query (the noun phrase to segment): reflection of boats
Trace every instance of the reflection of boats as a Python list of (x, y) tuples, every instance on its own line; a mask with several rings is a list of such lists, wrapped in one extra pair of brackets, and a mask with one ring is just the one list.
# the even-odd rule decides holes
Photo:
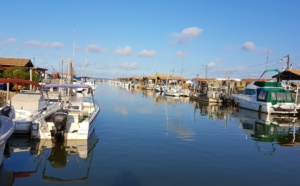
[(34, 141), (30, 140), (30, 136), (12, 136), (9, 142), (10, 155), (10, 159), (4, 159), (2, 170), (12, 173), (13, 179), (19, 178), (30, 177), (34, 175), (41, 175), (37, 172), (41, 171), (43, 180), (64, 182), (65, 181), (84, 180), (88, 177), (94, 148), (98, 142), (98, 138), (95, 132), (93, 132), (88, 140), (79, 140), (57, 141), (54, 144), (51, 140), (43, 139), (39, 141)]
[(8, 140), (11, 136), (13, 133), (15, 128), (15, 124), (12, 120), (12, 119), (6, 116), (0, 114), (0, 167), (2, 164), (3, 158), (6, 145), (6, 144)]
[(53, 143), (49, 140), (42, 140), (39, 148), (45, 150), (44, 155), (47, 151), (47, 153), (43, 169), (43, 179), (50, 181), (62, 182), (78, 180), (84, 180), (88, 177), (91, 164), (92, 160), (92, 152), (98, 141), (98, 137), (95, 135), (95, 131), (88, 140), (69, 140), (64, 142), (60, 141)]
[(285, 117), (281, 115), (277, 115), (265, 114), (264, 113), (258, 114), (257, 112), (243, 109), (237, 109), (235, 115), (240, 119), (243, 129), (245, 129), (247, 135), (247, 139), (249, 135), (254, 141), (255, 139), (258, 150), (262, 151), (262, 147), (261, 143), (265, 142), (272, 146), (270, 152), (274, 152), (275, 143), (284, 146), (291, 146), (298, 145), (300, 141), (299, 130), (299, 123), (297, 123), (296, 117)]
[(194, 115), (199, 108), (200, 112), (201, 117), (202, 116), (206, 116), (210, 119), (221, 119), (225, 120), (227, 119), (227, 115), (231, 107), (227, 107), (223, 105), (220, 103), (212, 103), (199, 101), (194, 101)]
[(165, 98), (164, 102), (165, 106), (166, 122), (166, 136), (168, 136), (170, 132), (170, 134), (175, 134), (177, 138), (187, 141), (194, 141), (195, 139), (196, 134), (191, 128), (186, 126), (183, 123), (185, 122), (180, 118), (174, 117), (169, 117), (169, 110), (173, 113), (178, 113), (175, 115), (181, 115), (181, 107), (176, 107), (176, 106), (181, 104), (184, 99), (189, 98), (187, 97), (174, 97), (164, 96)]
[[(232, 96), (235, 105), (239, 107), (260, 112), (271, 114), (296, 114), (298, 108), (295, 102), (291, 91), (287, 90), (282, 87), (281, 82), (268, 82), (256, 81), (256, 82), (249, 84), (241, 94), (233, 94)], [(263, 76), (265, 72), (271, 71), (275, 71), (279, 73), (281, 72), (275, 68), (270, 70), (266, 70), (262, 75)]]

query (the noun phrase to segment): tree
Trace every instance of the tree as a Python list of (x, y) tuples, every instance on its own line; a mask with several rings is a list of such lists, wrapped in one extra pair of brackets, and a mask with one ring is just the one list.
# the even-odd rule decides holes
[[(8, 69), (5, 70), (3, 76), (3, 78), (16, 78), (21, 79), (30, 80), (30, 73), (29, 71), (25, 71), (23, 67), (19, 67), (15, 66), (17, 67), (12, 67)], [(39, 74), (37, 72), (33, 72), (32, 75), (32, 81), (37, 82), (39, 82), (40, 78)]]

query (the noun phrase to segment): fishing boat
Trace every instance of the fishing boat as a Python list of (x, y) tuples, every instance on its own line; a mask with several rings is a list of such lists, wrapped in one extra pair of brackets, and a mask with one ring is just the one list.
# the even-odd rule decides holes
[[(291, 91), (284, 89), (280, 81), (270, 82), (256, 81), (247, 85), (245, 89), (242, 93), (238, 94), (233, 94), (232, 97), (234, 104), (238, 107), (256, 111), (271, 114), (294, 114), (298, 113), (299, 106), (295, 102)], [(271, 69), (264, 71), (261, 77), (267, 72), (272, 71), (281, 72), (277, 69)]]
[(180, 95), (179, 89), (177, 87), (173, 86), (168, 86), (170, 87), (165, 88), (163, 92), (164, 92), (164, 95), (169, 96), (179, 97)]
[(223, 87), (218, 87), (208, 86), (208, 90), (206, 91), (192, 92), (190, 94), (190, 98), (193, 100), (202, 101), (210, 103), (223, 103), (227, 102), (228, 98), (227, 99), (227, 94), (225, 90), (227, 88)]
[[(52, 115), (46, 118), (41, 118), (37, 120), (33, 128), (32, 133), (32, 137), (38, 139), (52, 139), (56, 140), (59, 139), (63, 140), (76, 139), (88, 139), (90, 135), (94, 130), (95, 126), (94, 120), (100, 111), (100, 107), (95, 102), (93, 94), (92, 87), (88, 85), (80, 84), (48, 84), (44, 86), (44, 89), (63, 89), (66, 91), (58, 91), (58, 93), (66, 93), (58, 96), (58, 100), (60, 103), (60, 109), (58, 110)], [(87, 94), (78, 93), (75, 95), (73, 95), (71, 89), (77, 89), (82, 88), (89, 90)]]
[[(41, 90), (34, 91), (30, 90), (21, 90), (18, 92), (9, 99), (7, 98), (6, 106), (3, 110), (7, 109), (6, 113), (10, 112), (8, 115), (12, 118), (15, 123), (15, 128), (14, 133), (30, 133), (31, 131), (32, 123), (37, 119), (41, 117), (47, 117), (49, 116), (59, 109), (58, 103), (54, 103), (50, 104), (47, 100), (44, 99), (44, 96)], [(17, 84), (32, 85), (36, 88), (39, 88), (41, 86), (37, 83), (32, 81), (21, 79), (0, 79), (0, 83), (12, 83)], [(8, 96), (8, 91), (7, 94)]]

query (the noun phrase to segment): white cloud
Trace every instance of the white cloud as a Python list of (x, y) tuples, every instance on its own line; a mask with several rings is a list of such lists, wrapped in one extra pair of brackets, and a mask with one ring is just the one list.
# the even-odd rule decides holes
[(11, 39), (7, 39), (5, 42), (4, 40), (4, 44), (8, 45), (16, 43), (17, 39), (15, 38), (10, 38)]
[(136, 63), (124, 63), (119, 66), (121, 69), (130, 70), (134, 69), (138, 69), (138, 64)]
[(115, 54), (120, 55), (131, 55), (132, 54), (131, 47), (130, 46), (126, 46), (123, 48), (118, 48), (115, 50)]
[(143, 57), (151, 57), (156, 55), (156, 51), (152, 50), (147, 50), (145, 49), (141, 51), (138, 53), (138, 56)]
[(176, 51), (176, 56), (181, 57), (185, 56), (184, 55), (184, 51), (178, 51), (177, 53)]
[(107, 50), (97, 46), (98, 45), (87, 45), (87, 47), (88, 51), (96, 53), (103, 53), (107, 52)]
[(47, 48), (54, 48), (58, 49), (59, 48), (63, 48), (64, 46), (64, 44), (60, 42), (51, 42), (53, 43), (44, 42), (33, 40), (25, 42), (25, 45), (29, 46), (33, 46)]
[(175, 40), (175, 44), (181, 44), (189, 42), (194, 38), (196, 37), (203, 32), (203, 29), (196, 27), (190, 27), (188, 28), (187, 28), (183, 30), (181, 31), (183, 32), (178, 33), (174, 33), (173, 36)]
[(242, 50), (249, 51), (253, 51), (258, 52), (263, 54), (268, 55), (272, 53), (273, 53), (270, 49), (262, 48), (260, 48), (256, 47), (254, 43), (250, 41), (246, 41), (241, 47)]
[(216, 66), (215, 62), (211, 62), (206, 65), (208, 66), (206, 67), (211, 68)]
[(256, 48), (253, 42), (249, 41), (247, 41), (242, 45), (241, 49), (243, 50), (250, 51), (256, 50)]

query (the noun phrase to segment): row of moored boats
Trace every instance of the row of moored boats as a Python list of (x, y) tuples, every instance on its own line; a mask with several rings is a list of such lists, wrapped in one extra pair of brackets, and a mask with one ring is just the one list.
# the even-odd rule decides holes
[(39, 84), (31, 81), (16, 79), (0, 79), (0, 83), (17, 83), (28, 84), (37, 88), (36, 91), (21, 91), (10, 98), (7, 96), (5, 104), (1, 108), (0, 133), (0, 150), (4, 151), (5, 144), (12, 134), (26, 134), (30, 135), (32, 139), (43, 140), (41, 139), (62, 140), (87, 140), (94, 130), (95, 126), (94, 120), (100, 111), (100, 107), (96, 102), (94, 98), (95, 86), (84, 84), (63, 83), (55, 84), (48, 84), (40, 86)]

